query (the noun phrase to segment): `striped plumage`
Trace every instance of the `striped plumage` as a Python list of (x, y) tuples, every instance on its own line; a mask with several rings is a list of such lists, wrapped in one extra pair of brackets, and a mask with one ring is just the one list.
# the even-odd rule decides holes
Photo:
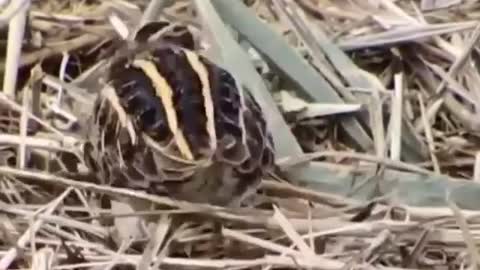
[(105, 184), (144, 190), (151, 193), (160, 194), (166, 193), (177, 199), (228, 206), (237, 206), (247, 194), (255, 190), (261, 179), (272, 167), (274, 162), (274, 149), (272, 140), (259, 105), (248, 91), (240, 91), (231, 74), (193, 51), (170, 43), (165, 43), (152, 48), (139, 49), (134, 53), (116, 58), (111, 65), (105, 87), (99, 94), (90, 123), (85, 153), (87, 164)]

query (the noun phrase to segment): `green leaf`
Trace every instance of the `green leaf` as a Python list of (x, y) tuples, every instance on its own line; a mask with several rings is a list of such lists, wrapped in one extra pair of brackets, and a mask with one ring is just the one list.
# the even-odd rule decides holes
[[(214, 42), (217, 47), (218, 58), (216, 62), (230, 72), (250, 91), (262, 108), (269, 126), (272, 131), (275, 145), (277, 158), (294, 155), (302, 152), (298, 143), (277, 107), (276, 104), (261, 77), (257, 72), (248, 55), (233, 38), (231, 34), (222, 21), (210, 1), (200, 0), (195, 0), (194, 2), (203, 21), (203, 26), (209, 31)], [(229, 3), (237, 3), (237, 1), (225, 1)]]
[[(425, 174), (406, 172), (390, 169), (386, 169), (382, 179), (376, 181), (370, 181), (356, 191), (352, 197), (363, 201), (367, 201), (371, 199), (371, 195), (375, 188), (375, 184), (379, 183), (381, 194), (391, 194), (395, 203), (423, 207), (443, 207), (447, 206), (447, 193), (450, 192), (450, 199), (454, 201), (462, 209), (480, 210), (480, 184), (472, 181), (467, 181), (460, 179), (455, 179), (444, 175), (434, 174)], [(309, 165), (290, 169), (289, 173), (295, 176), (296, 184), (312, 189), (346, 196), (351, 192), (364, 180), (374, 174), (376, 168), (361, 168), (361, 172), (353, 167), (333, 166), (318, 162), (310, 162)]]
[[(300, 55), (295, 51), (291, 47), (284, 39), (259, 20), (253, 12), (240, 1), (233, 1), (211, 0), (223, 20), (229, 24), (234, 28), (252, 44), (270, 63), (275, 68), (281, 71), (291, 80), (299, 86), (303, 93), (313, 99), (314, 102), (337, 103), (343, 103), (343, 101), (336, 92), (323, 78), (314, 68), (304, 61)], [(355, 119), (347, 119), (341, 123), (355, 142), (364, 150), (369, 150), (373, 148), (373, 143), (371, 139)]]

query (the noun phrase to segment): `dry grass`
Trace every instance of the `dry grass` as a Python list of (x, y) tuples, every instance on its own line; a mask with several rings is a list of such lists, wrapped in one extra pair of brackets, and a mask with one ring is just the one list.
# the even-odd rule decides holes
[[(479, 195), (480, 150), (480, 77), (478, 72), (480, 25), (480, 5), (476, 1), (304, 0), (252, 0), (245, 7), (240, 1), (129, 1), (19, 1), (1, 10), (2, 46), (7, 52), (2, 65), (3, 83), (0, 99), (0, 269), (246, 269), (477, 269), (480, 262), (477, 245), (480, 229)], [(112, 52), (107, 50), (111, 40), (120, 36), (128, 38), (137, 25), (161, 17), (187, 23), (202, 44), (204, 53), (231, 71), (259, 100), (275, 133), (279, 173), (263, 181), (260, 191), (247, 208), (231, 209), (190, 203), (70, 178), (65, 172), (84, 172), (81, 148), (85, 120), (89, 115), (102, 65)], [(215, 223), (222, 223), (221, 237), (216, 236)], [(105, 198), (116, 198), (106, 206)]]

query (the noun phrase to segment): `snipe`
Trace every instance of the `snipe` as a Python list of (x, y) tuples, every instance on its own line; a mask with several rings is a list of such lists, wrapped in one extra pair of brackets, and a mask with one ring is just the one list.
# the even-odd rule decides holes
[(136, 41), (138, 46), (112, 58), (104, 87), (99, 93), (89, 124), (88, 138), (85, 147), (85, 157), (87, 164), (105, 184), (142, 190), (156, 194), (167, 194), (177, 199), (226, 206), (238, 206), (245, 196), (255, 191), (262, 177), (274, 166), (274, 148), (271, 135), (260, 106), (248, 91), (243, 91), (231, 74), (181, 42), (175, 42), (175, 37), (163, 42), (150, 43), (143, 38)]

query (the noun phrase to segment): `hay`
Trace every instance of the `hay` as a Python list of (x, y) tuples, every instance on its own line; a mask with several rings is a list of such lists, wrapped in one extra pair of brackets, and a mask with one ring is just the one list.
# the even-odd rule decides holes
[[(0, 19), (3, 28), (2, 45), (7, 52), (2, 65), (3, 85), (0, 100), (0, 269), (217, 269), (476, 269), (480, 263), (476, 244), (479, 230), (480, 130), (480, 77), (478, 71), (480, 27), (478, 23), (480, 6), (476, 1), (305, 0), (195, 1), (19, 1), (4, 6)], [(265, 178), (259, 192), (245, 208), (233, 209), (190, 203), (130, 190), (99, 185), (87, 179), (72, 179), (72, 175), (85, 175), (81, 146), (97, 83), (105, 60), (112, 55), (111, 41), (119, 37), (128, 38), (138, 25), (161, 17), (187, 24), (203, 45), (202, 52), (233, 73), (259, 101), (273, 130), (277, 153), (278, 174)], [(221, 224), (221, 237), (216, 236), (215, 222)], [(110, 206), (104, 204), (105, 198), (114, 198)]]

